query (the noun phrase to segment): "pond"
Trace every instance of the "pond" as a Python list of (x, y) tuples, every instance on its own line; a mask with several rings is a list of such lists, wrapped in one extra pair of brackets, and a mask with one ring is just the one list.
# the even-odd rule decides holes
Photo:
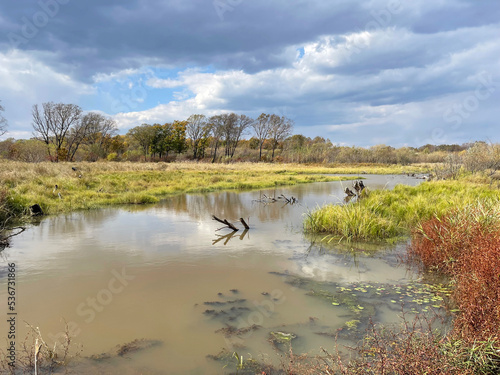
[[(235, 370), (217, 356), (222, 350), (271, 363), (280, 363), (278, 353), (290, 340), (295, 352), (319, 353), (320, 347), (333, 351), (337, 332), (341, 343), (359, 339), (371, 315), (376, 322), (397, 322), (403, 301), (411, 309), (422, 309), (429, 305), (440, 306), (439, 298), (418, 286), (419, 277), (397, 263), (397, 255), (405, 251), (405, 243), (392, 246), (352, 245), (353, 249), (304, 236), (302, 224), (307, 211), (325, 203), (342, 203), (346, 186), (352, 187), (352, 181), (317, 183), (263, 190), (174, 196), (154, 206), (130, 206), (48, 217), (15, 238), (11, 247), (2, 252), (0, 298), (5, 305), (7, 299), (6, 264), (16, 262), (17, 282), (18, 339), (27, 331), (24, 321), (39, 329), (48, 344), (61, 338), (65, 323), (69, 324), (75, 342), (82, 345), (81, 361), (75, 365), (77, 373), (134, 374), (207, 374)], [(391, 189), (398, 183), (417, 185), (421, 180), (405, 176), (366, 176), (365, 185), (372, 189)], [(115, 346), (145, 338), (143, 350), (131, 351), (124, 355), (108, 355), (91, 360), (86, 358), (104, 353), (117, 353)], [(229, 220), (241, 229), (231, 236), (231, 231), (212, 219), (212, 215)], [(264, 197), (277, 197), (281, 195), (297, 198), (298, 203), (291, 205), (280, 199), (271, 204)], [(251, 230), (244, 232), (238, 218), (245, 218)]]

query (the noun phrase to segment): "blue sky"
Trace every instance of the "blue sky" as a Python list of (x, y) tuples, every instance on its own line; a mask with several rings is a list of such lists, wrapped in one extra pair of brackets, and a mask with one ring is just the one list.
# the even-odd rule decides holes
[(19, 0), (0, 2), (0, 96), (10, 130), (3, 137), (27, 138), (31, 136), (31, 106), (49, 101), (79, 104), (85, 111), (99, 111), (115, 118), (122, 133), (142, 123), (162, 123), (184, 119), (195, 113), (210, 115), (226, 112), (234, 112), (256, 117), (263, 112), (284, 115), (295, 121), (295, 133), (328, 138), (337, 144), (369, 146), (383, 143), (395, 146), (469, 142), (475, 140), (499, 142), (498, 119), (500, 115), (500, 3), (496, 0), (414, 0), (410, 1), (388, 0), (299, 0), (128, 0)]

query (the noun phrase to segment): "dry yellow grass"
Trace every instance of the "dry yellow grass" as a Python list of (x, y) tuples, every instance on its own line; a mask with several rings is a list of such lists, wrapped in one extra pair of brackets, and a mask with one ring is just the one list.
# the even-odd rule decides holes
[(38, 203), (46, 213), (56, 213), (81, 209), (90, 209), (115, 204), (133, 204), (154, 203), (172, 194), (235, 189), (249, 189), (301, 183), (335, 180), (339, 178), (325, 174), (355, 172), (355, 170), (342, 170), (323, 167), (285, 164), (242, 163), (234, 164), (178, 163), (133, 163), (129, 162), (77, 163), (42, 163), (34, 164), (11, 161), (0, 161), (0, 190), (7, 193), (9, 206), (15, 212), (26, 212), (30, 205)]

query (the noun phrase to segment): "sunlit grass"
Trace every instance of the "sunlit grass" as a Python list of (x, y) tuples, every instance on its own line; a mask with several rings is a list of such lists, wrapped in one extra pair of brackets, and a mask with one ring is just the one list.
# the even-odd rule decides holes
[(173, 194), (208, 192), (235, 189), (249, 189), (291, 185), (302, 183), (339, 180), (339, 177), (329, 176), (334, 173), (353, 173), (370, 171), (374, 173), (397, 172), (400, 167), (392, 168), (375, 166), (371, 169), (366, 165), (349, 168), (332, 168), (321, 166), (308, 166), (296, 164), (275, 164), (253, 163), (221, 164), (187, 163), (132, 163), (128, 162), (112, 163), (45, 163), (33, 164), (9, 161), (0, 161), (0, 190), (6, 191), (11, 206), (26, 210), (30, 205), (38, 203), (47, 214), (84, 209), (92, 209), (109, 205), (154, 203)]
[(352, 240), (365, 240), (388, 239), (408, 235), (410, 230), (424, 220), (429, 219), (435, 216), (440, 217), (451, 209), (461, 208), (473, 203), (487, 201), (491, 204), (500, 204), (500, 190), (491, 188), (487, 185), (463, 180), (456, 181), (438, 181), (426, 182), (414, 187), (399, 185), (390, 191), (386, 190), (371, 191), (362, 199), (358, 202), (344, 205), (326, 205), (308, 214), (304, 224), (307, 231), (329, 234), (334, 238)]

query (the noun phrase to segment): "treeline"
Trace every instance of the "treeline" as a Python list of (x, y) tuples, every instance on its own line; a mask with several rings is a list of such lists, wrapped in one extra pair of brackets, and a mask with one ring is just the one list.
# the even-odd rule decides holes
[(142, 124), (131, 129), (124, 135), (119, 135), (117, 124), (113, 119), (94, 112), (84, 114), (78, 105), (49, 102), (33, 106), (33, 138), (28, 140), (8, 139), (0, 143), (0, 158), (30, 162), (51, 161), (154, 161), (199, 160), (210, 162), (254, 161), (269, 161), (303, 163), (376, 163), (405, 165), (415, 163), (466, 163), (472, 167), (486, 158), (493, 164), (498, 156), (498, 146), (480, 142), (457, 145), (425, 145), (421, 147), (408, 147), (396, 148), (385, 145), (377, 145), (369, 148), (341, 146), (321, 137), (310, 138), (300, 134), (292, 135), (293, 123), (289, 118), (272, 114), (261, 114), (257, 119), (233, 113), (227, 113), (209, 117), (197, 113), (184, 120), (161, 124)]

